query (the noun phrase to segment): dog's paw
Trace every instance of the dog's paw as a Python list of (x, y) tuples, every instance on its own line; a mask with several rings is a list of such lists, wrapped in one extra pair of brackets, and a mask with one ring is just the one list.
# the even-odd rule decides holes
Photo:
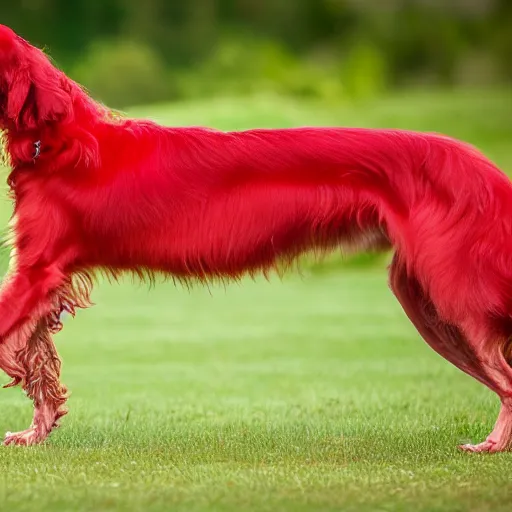
[(496, 452), (501, 451), (496, 443), (489, 440), (483, 442), (475, 445), (471, 444), (466, 444), (459, 447), (462, 451), (473, 453), (492, 453)]
[(37, 428), (32, 427), (26, 430), (16, 433), (6, 432), (3, 443), (6, 446), (10, 445), (29, 446), (35, 445), (41, 443), (44, 439), (45, 435), (43, 437)]

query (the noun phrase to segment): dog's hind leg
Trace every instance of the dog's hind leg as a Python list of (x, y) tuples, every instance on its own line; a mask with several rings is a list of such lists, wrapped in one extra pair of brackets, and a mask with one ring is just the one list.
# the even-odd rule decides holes
[(494, 429), (485, 442), (477, 445), (465, 445), (460, 447), (466, 451), (485, 452), (494, 452), (508, 450), (512, 445), (512, 371), (504, 356), (505, 342), (501, 343), (486, 344), (474, 342), (456, 326), (448, 324), (440, 318), (434, 304), (424, 292), (417, 279), (406, 271), (405, 265), (400, 262), (399, 258), (396, 254), (390, 268), (390, 286), (410, 320), (427, 343), (437, 352), (457, 367), (481, 382), (498, 394), (502, 403), (500, 414)]
[(7, 342), (0, 346), (0, 366), (14, 379), (7, 387), (20, 384), (28, 396), (34, 403), (34, 414), (31, 426), (26, 430), (15, 433), (8, 432), (4, 439), (4, 444), (31, 445), (44, 441), (52, 430), (57, 426), (57, 421), (67, 412), (64, 406), (67, 399), (67, 391), (60, 381), (60, 373), (61, 363), (51, 337), (51, 331), (48, 318), (42, 318), (38, 323), (32, 333), (25, 328), (20, 330), (12, 335)]
[(510, 354), (511, 342), (510, 337), (504, 333), (500, 336), (496, 336), (485, 339), (483, 343), (475, 343), (475, 349), (482, 366), (487, 374), (492, 380), (493, 385), (491, 388), (499, 395), (501, 402), (501, 408), (496, 422), (492, 431), (485, 441), (474, 445), (468, 444), (461, 446), (461, 450), (472, 452), (496, 452), (512, 450), (512, 370), (510, 366)]

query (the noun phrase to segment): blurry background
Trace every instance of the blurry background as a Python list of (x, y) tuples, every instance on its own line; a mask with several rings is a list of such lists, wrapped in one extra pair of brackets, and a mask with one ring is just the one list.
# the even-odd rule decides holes
[(2, 20), (37, 45), (44, 46), (66, 72), (89, 88), (96, 97), (114, 107), (124, 108), (130, 105), (222, 95), (273, 92), (299, 98), (311, 98), (334, 102), (372, 97), (397, 89), (425, 87), (486, 86), (509, 83), (512, 77), (512, 2), (508, 0), (42, 0), (3, 0)]
[[(323, 263), (304, 262), (301, 277), (294, 273), (280, 283), (275, 280), (187, 291), (163, 283), (153, 290), (125, 281), (114, 287), (100, 281), (92, 296), (98, 306), (78, 314), (55, 339), (64, 361), (63, 381), (72, 389), (71, 412), (46, 446), (32, 450), (0, 450), (0, 501), (3, 511), (155, 511), (323, 510), (510, 511), (510, 458), (464, 456), (455, 450), (458, 443), (481, 441), (491, 429), (497, 414), (497, 400), (482, 386), (455, 369), (423, 343), (386, 286), (386, 256), (342, 260), (337, 253)], [(222, 129), (316, 125), (391, 127), (441, 132), (473, 143), (507, 172), (512, 171), (512, 0), (0, 0), (1, 21), (50, 53), (60, 67), (102, 101), (133, 116), (147, 116), (168, 125), (206, 125)], [(30, 405), (18, 388), (1, 392), (0, 432), (25, 428), (30, 422)], [(5, 194), (1, 196), (0, 224), (6, 225), (13, 206)], [(2, 270), (7, 264), (8, 250), (0, 252)]]

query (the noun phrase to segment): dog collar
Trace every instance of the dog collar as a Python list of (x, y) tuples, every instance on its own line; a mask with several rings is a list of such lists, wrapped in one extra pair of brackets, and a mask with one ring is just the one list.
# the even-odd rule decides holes
[(34, 161), (40, 156), (41, 150), (41, 141), (39, 140), (33, 143), (34, 149), (33, 159)]

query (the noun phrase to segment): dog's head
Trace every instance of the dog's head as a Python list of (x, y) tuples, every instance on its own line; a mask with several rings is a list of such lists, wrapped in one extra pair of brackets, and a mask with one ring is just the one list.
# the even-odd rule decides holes
[(40, 128), (47, 124), (64, 120), (72, 114), (71, 83), (60, 70), (54, 67), (46, 55), (40, 50), (31, 45), (6, 26), (0, 24), (0, 129), (24, 131)]

